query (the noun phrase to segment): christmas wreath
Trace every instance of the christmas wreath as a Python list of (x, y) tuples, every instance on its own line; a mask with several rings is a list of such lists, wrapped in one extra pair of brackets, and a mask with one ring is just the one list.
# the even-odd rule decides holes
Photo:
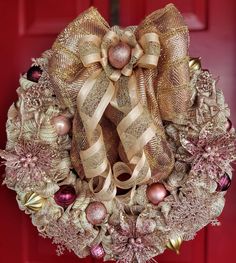
[(132, 26), (124, 29), (117, 26), (110, 27), (95, 8), (90, 8), (71, 23), (60, 33), (51, 49), (43, 53), (41, 57), (34, 60), (28, 72), (20, 77), (20, 86), (17, 90), (20, 99), (9, 108), (6, 130), (8, 139), (5, 150), (1, 150), (0, 154), (6, 167), (4, 183), (9, 188), (16, 191), (19, 208), (29, 215), (41, 236), (50, 238), (57, 246), (57, 254), (62, 254), (66, 248), (81, 258), (91, 255), (95, 257), (120, 262), (134, 262), (143, 263), (162, 253), (167, 247), (178, 252), (182, 242), (193, 239), (197, 231), (210, 223), (218, 225), (217, 218), (222, 211), (225, 201), (224, 196), (231, 183), (232, 171), (230, 164), (236, 157), (235, 140), (235, 132), (229, 119), (229, 110), (221, 90), (216, 88), (216, 81), (208, 70), (202, 69), (200, 59), (188, 57), (189, 34), (181, 15), (173, 5), (169, 5), (149, 15), (136, 27)]

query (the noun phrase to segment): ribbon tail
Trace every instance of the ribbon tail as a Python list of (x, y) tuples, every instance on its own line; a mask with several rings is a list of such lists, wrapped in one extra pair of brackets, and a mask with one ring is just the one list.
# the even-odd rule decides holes
[[(87, 142), (85, 147), (73, 152), (72, 159), (76, 158), (80, 160), (83, 170), (85, 176), (88, 180), (90, 189), (95, 196), (101, 200), (111, 200), (116, 194), (116, 188), (113, 182), (113, 177), (110, 163), (107, 156), (107, 150), (105, 146), (103, 132), (100, 123), (105, 110), (113, 97), (115, 90), (112, 82), (107, 78), (105, 73), (100, 69), (92, 74), (84, 83), (79, 92), (77, 98), (77, 110), (83, 126), (86, 138), (84, 138)], [(76, 138), (81, 141), (81, 135)], [(75, 157), (74, 155), (79, 155), (79, 157)], [(93, 95), (97, 93), (97, 96)], [(80, 143), (78, 140), (78, 146)]]

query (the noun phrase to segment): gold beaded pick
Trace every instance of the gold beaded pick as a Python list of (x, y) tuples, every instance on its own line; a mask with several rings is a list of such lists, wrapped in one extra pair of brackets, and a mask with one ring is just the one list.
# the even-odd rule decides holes
[(178, 254), (179, 254), (180, 247), (183, 241), (181, 237), (177, 237), (177, 238), (170, 239), (169, 241), (166, 245), (166, 247), (174, 251)]
[(189, 63), (190, 72), (191, 71), (197, 71), (201, 69), (201, 58), (199, 57), (197, 58), (190, 58)]
[(40, 210), (44, 204), (45, 200), (44, 198), (37, 194), (33, 192), (29, 192), (31, 193), (28, 193), (24, 196), (23, 201), (23, 205), (29, 209), (30, 210), (34, 212), (36, 212)]

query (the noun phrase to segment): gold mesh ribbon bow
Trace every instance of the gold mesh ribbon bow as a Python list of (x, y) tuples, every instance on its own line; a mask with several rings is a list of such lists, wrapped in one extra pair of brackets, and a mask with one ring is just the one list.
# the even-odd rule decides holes
[[(61, 105), (74, 113), (73, 128), (73, 136), (71, 154), (72, 164), (82, 178), (86, 177), (89, 182), (90, 188), (97, 198), (103, 200), (109, 200), (116, 196), (117, 188), (130, 190), (126, 196), (130, 200), (136, 186), (151, 181), (157, 181), (169, 175), (174, 166), (174, 157), (166, 139), (162, 121), (170, 121), (176, 123), (184, 123), (190, 97), (188, 59), (188, 31), (178, 10), (171, 4), (162, 9), (157, 11), (148, 16), (139, 26), (122, 29), (116, 26), (111, 28), (101, 16), (96, 9), (92, 8), (86, 11), (71, 23), (58, 37), (53, 46), (53, 55), (50, 61), (49, 72), (57, 96)], [(109, 48), (116, 45), (122, 41), (130, 46), (131, 52), (129, 62), (121, 69), (113, 68), (109, 62)], [(122, 174), (126, 174), (126, 179), (122, 178)]]

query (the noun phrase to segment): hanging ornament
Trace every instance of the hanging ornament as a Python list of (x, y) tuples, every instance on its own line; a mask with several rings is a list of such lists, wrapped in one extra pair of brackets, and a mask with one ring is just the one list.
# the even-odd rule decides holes
[(222, 192), (228, 190), (228, 188), (229, 188), (231, 184), (231, 180), (228, 174), (225, 173), (219, 180), (218, 183), (217, 191), (220, 192), (220, 191)]
[(27, 79), (29, 80), (37, 83), (39, 80), (42, 74), (42, 69), (38, 66), (33, 66), (28, 70), (27, 75)]
[(163, 184), (159, 183), (155, 183), (147, 187), (146, 194), (148, 199), (152, 204), (157, 205), (162, 201), (164, 200), (164, 199), (168, 194), (168, 192)]
[(26, 194), (23, 199), (23, 205), (27, 208), (33, 212), (36, 212), (40, 210), (43, 206), (45, 202), (45, 198), (33, 192), (30, 192)]
[(52, 121), (51, 121), (54, 126), (56, 130), (56, 133), (60, 136), (66, 135), (70, 130), (71, 128), (71, 123), (70, 119), (64, 116), (57, 116), (53, 118)]
[(96, 245), (90, 248), (90, 252), (92, 257), (97, 259), (101, 259), (105, 256), (105, 252), (102, 246), (100, 245)]
[(76, 192), (73, 186), (69, 185), (62, 185), (58, 191), (54, 194), (54, 199), (56, 203), (60, 206), (64, 208), (66, 208), (74, 202), (76, 198), (77, 197)]
[(168, 243), (167, 242), (166, 247), (174, 251), (178, 254), (179, 254), (180, 248), (181, 245), (183, 241), (181, 237), (175, 237), (177, 238), (170, 239)]
[(101, 224), (105, 218), (107, 213), (106, 207), (105, 207), (103, 203), (97, 201), (95, 202), (90, 203), (86, 209), (86, 215), (87, 219), (90, 223), (94, 225)]

